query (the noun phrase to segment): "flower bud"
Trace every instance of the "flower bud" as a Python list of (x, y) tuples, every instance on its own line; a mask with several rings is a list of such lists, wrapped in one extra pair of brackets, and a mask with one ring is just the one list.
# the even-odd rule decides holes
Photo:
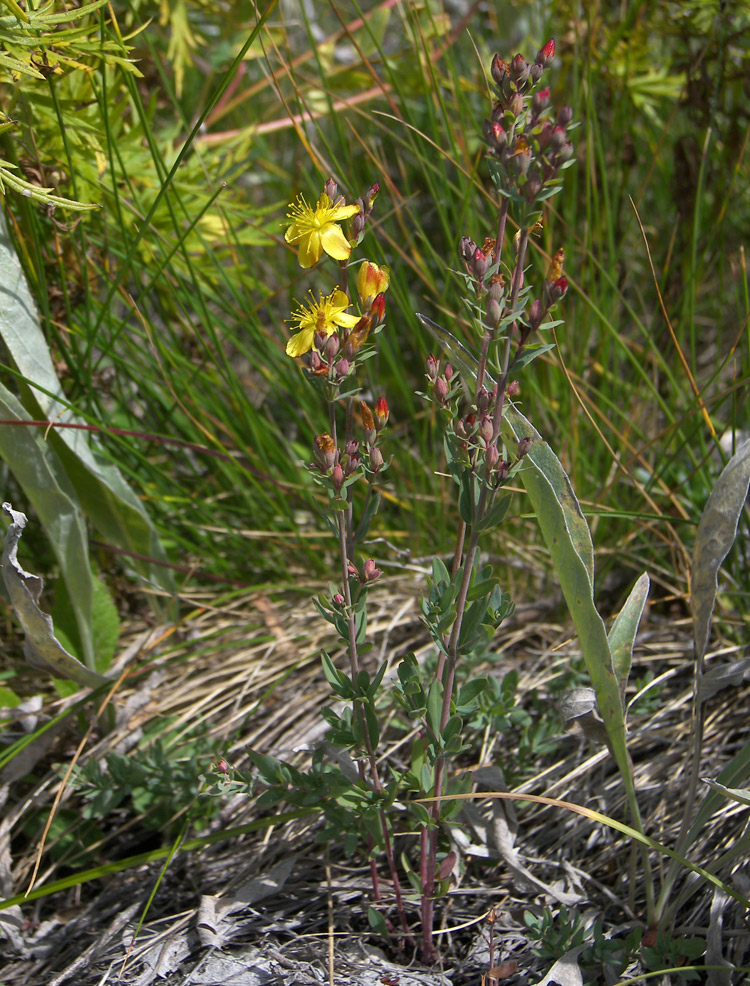
[(548, 106), (550, 102), (550, 91), (549, 86), (536, 92), (532, 99), (532, 111), (535, 116), (539, 116)]
[(550, 304), (554, 304), (562, 299), (568, 291), (568, 282), (564, 275), (553, 282), (546, 285), (550, 302)]
[(490, 296), (486, 310), (486, 317), (488, 325), (495, 329), (502, 318), (503, 308), (502, 304), (498, 301), (491, 297)]
[(337, 194), (337, 184), (331, 176), (325, 183), (323, 190), (333, 204), (336, 202)]
[(555, 52), (555, 43), (554, 39), (549, 39), (543, 47), (538, 51), (536, 59), (536, 63), (545, 68), (551, 63), (554, 58)]
[(345, 600), (344, 596), (340, 593), (336, 593), (332, 598), (332, 602), (338, 607), (344, 606)]
[(509, 67), (509, 74), (519, 89), (525, 85), (529, 77), (530, 67), (524, 57), (520, 54), (516, 54), (512, 60)]
[(507, 135), (501, 123), (497, 121), (484, 121), (483, 126), (483, 134), (486, 142), (491, 149), (497, 153), (502, 151), (507, 145)]
[(518, 380), (512, 380), (508, 385), (506, 391), (506, 395), (510, 398), (515, 397), (520, 391), (520, 385)]
[(342, 462), (345, 476), (348, 478), (360, 468), (361, 464), (361, 457), (356, 453), (349, 455), (344, 455)]
[(435, 382), (434, 387), (434, 395), (440, 404), (444, 404), (448, 396), (449, 388), (448, 384), (443, 377), (439, 377)]
[(359, 451), (359, 443), (356, 439), (351, 439), (346, 442), (344, 449), (344, 454), (351, 457), (357, 455)]
[(514, 118), (518, 118), (521, 114), (524, 108), (524, 98), (520, 93), (516, 93), (510, 101), (508, 108)]
[(370, 466), (373, 472), (378, 473), (383, 466), (384, 460), (381, 451), (376, 445), (370, 449)]
[(523, 190), (525, 198), (530, 204), (534, 202), (541, 191), (543, 183), (538, 175), (532, 175), (527, 181)]
[(449, 363), (447, 363), (444, 370), (444, 378), (448, 383), (452, 379), (454, 372), (452, 365)]
[(331, 474), (331, 478), (334, 489), (337, 493), (341, 490), (344, 480), (344, 473), (341, 465), (338, 463), (334, 465)]
[(354, 239), (358, 241), (362, 234), (363, 234), (366, 222), (366, 215), (363, 201), (360, 197), (356, 203), (359, 207), (359, 211), (351, 220), (351, 228)]
[(527, 141), (524, 137), (518, 137), (515, 142), (516, 146), (511, 157), (511, 161), (517, 174), (522, 175), (527, 175), (531, 163), (532, 153)]
[(323, 362), (320, 355), (317, 350), (313, 349), (310, 353), (309, 367), (311, 372), (316, 375), (326, 371), (326, 366)]
[(497, 465), (499, 458), (499, 452), (496, 444), (492, 444), (487, 447), (485, 454), (485, 460), (488, 467), (492, 470)]
[(327, 333), (322, 331), (316, 331), (313, 336), (313, 347), (322, 354), (328, 337)]
[(491, 73), (493, 80), (500, 89), (502, 90), (506, 82), (508, 73), (506, 64), (499, 54), (495, 54), (492, 60), (491, 67)]
[(324, 345), (321, 350), (323, 353), (327, 362), (331, 363), (338, 353), (340, 346), (340, 341), (337, 333), (332, 333), (326, 340)]
[(386, 398), (382, 395), (376, 402), (374, 411), (375, 427), (378, 432), (385, 428), (389, 418), (389, 410)]
[(475, 250), (472, 260), (472, 266), (473, 272), (476, 278), (481, 281), (483, 278), (488, 268), (489, 264), (486, 256), (478, 246)]
[(549, 120), (545, 120), (536, 136), (536, 142), (540, 151), (544, 151), (550, 142), (553, 126)]
[(377, 568), (373, 559), (368, 559), (364, 562), (363, 571), (363, 582), (369, 582), (374, 581), (382, 575), (382, 571)]
[(567, 141), (567, 138), (565, 130), (561, 125), (555, 125), (552, 130), (550, 140), (550, 145), (553, 151), (558, 152), (564, 146)]
[(334, 442), (329, 434), (325, 433), (314, 438), (314, 446), (315, 458), (323, 472), (328, 472), (333, 466), (336, 461), (338, 451)]
[(527, 318), (530, 327), (533, 332), (538, 328), (543, 316), (543, 307), (541, 302), (539, 299), (535, 299), (530, 306)]
[(530, 448), (532, 441), (530, 437), (526, 436), (518, 442), (517, 450), (517, 454), (519, 459), (523, 458), (528, 452)]
[(463, 236), (460, 241), (459, 248), (459, 253), (461, 257), (466, 263), (470, 263), (477, 248), (476, 243), (467, 236)]
[(375, 200), (380, 190), (380, 184), (376, 181), (370, 186), (365, 195), (365, 199), (366, 209), (368, 214), (372, 211)]
[(487, 445), (492, 441), (493, 435), (493, 424), (491, 419), (488, 415), (484, 415), (481, 420), (479, 427), (479, 435)]
[(542, 65), (536, 64), (531, 66), (529, 78), (532, 86), (537, 84), (541, 78), (544, 70)]
[(351, 360), (354, 356), (356, 350), (360, 348), (368, 338), (372, 325), (372, 319), (370, 313), (362, 316), (355, 326), (350, 330), (346, 339), (346, 343), (344, 351), (346, 358)]
[(381, 267), (369, 261), (364, 261), (360, 266), (357, 278), (357, 288), (361, 304), (363, 310), (368, 309), (376, 297), (388, 289), (390, 278), (389, 269), (385, 266)]
[(566, 142), (560, 149), (557, 154), (557, 162), (560, 164), (564, 163), (572, 157), (574, 152), (574, 148), (572, 142)]
[(354, 577), (360, 579), (360, 574), (357, 568), (352, 562), (348, 562), (347, 570), (350, 577)]
[(504, 482), (508, 476), (509, 470), (508, 463), (504, 460), (500, 460), (495, 467), (495, 471), (497, 479), (500, 483)]
[(362, 401), (359, 404), (363, 427), (367, 431), (375, 431), (375, 425), (372, 413), (366, 402)]
[(432, 352), (425, 362), (425, 372), (427, 379), (434, 383), (437, 378), (440, 368), (440, 364)]
[(377, 325), (383, 322), (385, 318), (385, 295), (381, 293), (374, 298), (371, 306), (369, 315), (372, 322)]
[(490, 298), (496, 301), (501, 301), (504, 295), (505, 289), (505, 280), (502, 274), (496, 273), (498, 274), (493, 275), (490, 281), (488, 294)]
[(565, 105), (559, 109), (557, 120), (557, 125), (563, 127), (563, 128), (568, 126), (572, 120), (573, 116), (573, 111), (571, 107), (567, 105)]
[(344, 358), (340, 360), (336, 366), (336, 376), (338, 380), (342, 380), (346, 378), (350, 372), (353, 364), (348, 359)]

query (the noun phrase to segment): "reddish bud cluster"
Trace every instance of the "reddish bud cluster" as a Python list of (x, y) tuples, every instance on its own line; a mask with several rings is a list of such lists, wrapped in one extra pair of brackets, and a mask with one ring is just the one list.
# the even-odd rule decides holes
[(554, 58), (555, 44), (551, 38), (537, 53), (535, 63), (531, 66), (519, 53), (507, 64), (498, 54), (492, 59), (491, 72), (498, 96), (490, 119), (483, 123), (483, 135), (492, 155), (503, 167), (508, 188), (522, 195), (530, 204), (536, 201), (547, 183), (555, 179), (561, 167), (573, 156), (574, 148), (567, 135), (567, 129), (572, 119), (572, 112), (568, 106), (559, 111), (555, 122), (547, 118), (550, 107), (549, 86), (531, 93)]

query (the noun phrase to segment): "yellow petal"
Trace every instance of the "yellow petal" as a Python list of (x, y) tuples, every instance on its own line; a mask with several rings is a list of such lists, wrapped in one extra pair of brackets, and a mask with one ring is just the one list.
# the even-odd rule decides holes
[(360, 316), (355, 315), (345, 312), (341, 312), (333, 317), (333, 321), (339, 326), (347, 328), (353, 328), (360, 320)]
[(293, 358), (297, 358), (309, 351), (312, 347), (314, 331), (310, 329), (300, 331), (289, 339), (286, 346), (286, 354)]
[(359, 206), (354, 204), (347, 206), (340, 206), (334, 209), (331, 219), (337, 221), (350, 218), (359, 212)]
[(343, 232), (338, 225), (329, 225), (322, 229), (319, 235), (322, 247), (328, 255), (337, 260), (344, 260), (348, 259), (351, 253), (351, 247)]
[(321, 245), (321, 234), (318, 232), (312, 232), (301, 239), (298, 258), (300, 266), (306, 269), (312, 267), (320, 258), (323, 248)]

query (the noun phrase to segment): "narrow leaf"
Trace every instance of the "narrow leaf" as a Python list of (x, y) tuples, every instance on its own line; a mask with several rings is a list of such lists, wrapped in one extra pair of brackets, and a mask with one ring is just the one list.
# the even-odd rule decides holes
[(11, 523), (6, 534), (2, 559), (2, 574), (13, 608), (25, 634), (24, 653), (27, 661), (32, 667), (48, 672), (59, 678), (75, 681), (82, 686), (96, 688), (110, 680), (85, 666), (66, 650), (55, 636), (52, 619), (38, 607), (44, 580), (23, 570), (17, 559), (18, 544), (27, 522), (25, 514), (16, 511), (7, 503), (3, 503), (2, 508), (11, 518)]
[(621, 698), (623, 701), (632, 663), (633, 648), (635, 639), (650, 588), (650, 581), (647, 573), (643, 573), (633, 587), (626, 602), (611, 627), (608, 637), (613, 669), (619, 685)]
[(700, 663), (705, 654), (708, 644), (711, 620), (718, 586), (718, 572), (736, 537), (740, 514), (746, 500), (750, 483), (750, 439), (742, 444), (721, 473), (708, 500), (699, 524), (693, 553), (691, 573), (691, 598), (696, 656)]

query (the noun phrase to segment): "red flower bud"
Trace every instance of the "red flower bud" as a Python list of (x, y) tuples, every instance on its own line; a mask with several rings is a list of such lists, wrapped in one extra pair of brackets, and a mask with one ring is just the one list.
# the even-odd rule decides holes
[(496, 445), (492, 444), (486, 449), (485, 458), (487, 466), (492, 469), (496, 466), (499, 459), (499, 452)]
[(344, 481), (344, 473), (341, 465), (338, 462), (333, 468), (331, 474), (331, 478), (335, 491), (339, 493)]
[(425, 362), (425, 372), (428, 380), (434, 383), (438, 376), (440, 365), (434, 354), (431, 353)]
[(554, 58), (555, 52), (555, 43), (554, 39), (549, 39), (543, 47), (539, 51), (537, 55), (536, 62), (546, 68), (551, 63)]
[(380, 191), (380, 184), (376, 181), (367, 191), (365, 197), (366, 206), (368, 213), (372, 211), (375, 199)]
[(513, 80), (518, 88), (524, 87), (529, 77), (530, 67), (528, 63), (521, 54), (516, 54), (512, 60), (509, 67), (509, 72)]
[(444, 370), (444, 377), (447, 382), (450, 382), (454, 373), (453, 366), (449, 363), (447, 363)]
[(559, 151), (564, 146), (567, 141), (567, 137), (565, 129), (557, 124), (552, 130), (550, 140), (550, 145), (554, 151)]
[(386, 398), (382, 395), (377, 401), (374, 409), (375, 425), (377, 431), (382, 430), (387, 424), (389, 417), (389, 410)]
[(332, 598), (332, 600), (335, 605), (340, 607), (344, 605), (345, 601), (344, 596), (340, 593), (336, 593)]
[(381, 323), (384, 321), (386, 305), (384, 293), (380, 293), (375, 298), (372, 303), (369, 314), (371, 319), (376, 325)]
[(572, 108), (565, 104), (559, 111), (557, 120), (557, 124), (562, 127), (567, 127), (572, 120), (573, 114)]
[(524, 457), (528, 452), (530, 448), (532, 442), (531, 438), (527, 436), (521, 439), (518, 444), (517, 449), (517, 454), (519, 459)]
[(443, 377), (439, 377), (435, 382), (434, 389), (434, 393), (436, 398), (440, 404), (445, 403), (449, 390), (448, 384)]
[(473, 272), (477, 279), (481, 280), (486, 272), (489, 266), (487, 258), (480, 248), (477, 247), (472, 258), (472, 262)]
[(535, 93), (532, 99), (532, 110), (535, 116), (540, 115), (543, 110), (546, 109), (550, 102), (550, 91), (549, 87), (547, 87)]
[(381, 451), (376, 445), (370, 449), (370, 466), (373, 472), (378, 473), (383, 466), (384, 460)]
[(515, 397), (520, 391), (520, 383), (516, 380), (512, 380), (509, 384), (507, 388), (506, 393), (509, 398)]
[(367, 559), (364, 563), (363, 570), (363, 581), (368, 582), (373, 581), (380, 577), (383, 573), (376, 566), (375, 562), (371, 559)]
[(499, 54), (495, 54), (492, 60), (491, 67), (491, 73), (494, 81), (498, 87), (502, 89), (507, 77), (507, 68), (506, 64)]
[(337, 363), (336, 370), (336, 378), (343, 381), (350, 372), (353, 365), (350, 361), (344, 358)]

